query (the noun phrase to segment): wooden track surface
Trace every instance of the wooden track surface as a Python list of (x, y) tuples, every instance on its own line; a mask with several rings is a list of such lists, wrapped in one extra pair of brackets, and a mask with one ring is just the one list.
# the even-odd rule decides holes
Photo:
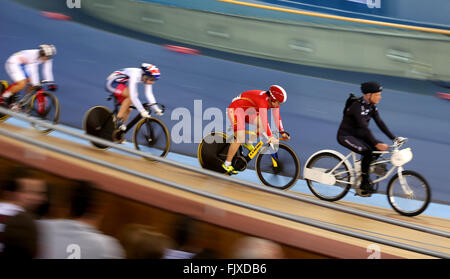
[[(217, 201), (126, 174), (74, 158), (45, 150), (32, 145), (22, 143), (0, 135), (0, 151), (3, 156), (10, 158), (63, 175), (75, 178), (92, 178), (95, 172), (97, 179), (103, 180), (101, 187), (105, 190), (169, 210), (193, 215), (206, 221), (270, 239), (285, 244), (337, 258), (366, 258), (370, 255), (367, 249), (371, 242), (335, 233)], [(34, 139), (78, 153), (86, 155), (144, 173), (222, 196), (275, 210), (322, 221), (354, 231), (403, 243), (446, 253), (450, 253), (450, 242), (448, 238), (433, 235), (337, 211), (264, 192), (160, 163), (153, 162), (108, 151), (101, 151), (89, 146), (71, 142), (47, 135), (43, 135), (30, 129), (25, 129), (2, 123), (0, 128), (10, 130)], [(443, 230), (450, 231), (450, 220), (421, 215), (413, 218), (403, 217), (391, 210), (340, 201), (340, 204), (415, 223)], [(428, 256), (384, 245), (377, 244), (381, 248), (381, 258), (432, 258)]]

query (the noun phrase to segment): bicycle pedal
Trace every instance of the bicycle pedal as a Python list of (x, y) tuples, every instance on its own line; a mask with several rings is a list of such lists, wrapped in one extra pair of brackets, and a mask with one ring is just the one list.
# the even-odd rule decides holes
[(354, 195), (356, 196), (365, 197), (370, 197), (373, 193), (371, 192), (367, 192), (361, 189), (356, 189), (356, 191)]
[(10, 106), (10, 109), (15, 112), (20, 112), (21, 110), (21, 106), (17, 104), (14, 104)]
[(116, 130), (114, 131), (112, 136), (114, 141), (119, 143), (123, 143), (125, 139), (125, 132), (124, 134), (122, 130)]

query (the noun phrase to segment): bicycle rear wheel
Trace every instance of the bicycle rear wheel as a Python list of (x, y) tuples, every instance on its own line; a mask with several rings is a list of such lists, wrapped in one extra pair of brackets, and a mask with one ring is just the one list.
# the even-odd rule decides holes
[(329, 173), (341, 162), (341, 158), (331, 153), (325, 152), (316, 155), (310, 159), (306, 167), (315, 171), (323, 172), (325, 174), (332, 174), (335, 178), (337, 182), (333, 185), (323, 184), (313, 180), (305, 179), (309, 188), (314, 195), (319, 198), (323, 200), (332, 201), (336, 201), (342, 198), (346, 195), (350, 188), (351, 174), (347, 166), (343, 162), (333, 173)]
[(220, 154), (226, 155), (229, 145), (226, 141), (227, 135), (221, 132), (212, 132), (204, 137), (199, 145), (198, 149), (197, 154), (198, 159), (201, 166), (203, 168), (222, 173), (226, 172), (221, 166), (225, 158), (221, 159)]
[(134, 131), (133, 139), (136, 149), (147, 153), (162, 157), (164, 157), (168, 154), (170, 147), (170, 136), (168, 130), (162, 121), (156, 118), (149, 118), (147, 119), (143, 119), (139, 121)]
[[(89, 135), (97, 137), (113, 142), (113, 132), (115, 129), (115, 125), (113, 119), (113, 114), (107, 107), (101, 106), (95, 106), (88, 110), (84, 117), (83, 124), (83, 128), (86, 132)], [(100, 149), (108, 149), (109, 146), (104, 145), (91, 141), (92, 145)]]
[[(8, 82), (4, 80), (0, 80), (0, 94), (4, 94), (2, 93), (9, 87), (9, 83)], [(0, 123), (6, 120), (11, 116), (7, 114), (1, 114), (0, 112)], [(0, 105), (2, 108), (9, 109), (9, 106), (7, 104), (3, 103), (0, 104)]]
[[(0, 113), (0, 123), (5, 121), (11, 117), (9, 114), (4, 114)], [(3, 103), (1, 104), (0, 105), (1, 107), (5, 109), (9, 109), (9, 106), (7, 104)]]
[[(53, 124), (57, 124), (59, 120), (60, 108), (58, 99), (52, 94), (48, 92), (44, 91), (45, 92), (38, 92), (34, 94), (31, 98), (29, 107), (26, 111), (26, 113), (33, 117), (40, 118), (38, 119), (49, 121)], [(50, 132), (54, 129), (42, 127), (33, 123), (32, 122), (32, 126), (36, 129), (45, 134)]]
[(402, 175), (406, 183), (408, 190), (412, 191), (409, 193), (405, 192), (400, 182), (398, 174), (392, 177), (388, 184), (387, 191), (388, 200), (393, 209), (399, 213), (406, 216), (415, 216), (421, 214), (427, 207), (431, 199), (431, 190), (426, 180), (417, 172), (407, 170), (402, 172)]
[(296, 183), (300, 172), (300, 164), (297, 156), (293, 150), (288, 146), (280, 142), (278, 150), (277, 149), (275, 154), (269, 146), (266, 146), (261, 150), (256, 159), (255, 167), (259, 178), (262, 183), (268, 186), (284, 190), (287, 189)]

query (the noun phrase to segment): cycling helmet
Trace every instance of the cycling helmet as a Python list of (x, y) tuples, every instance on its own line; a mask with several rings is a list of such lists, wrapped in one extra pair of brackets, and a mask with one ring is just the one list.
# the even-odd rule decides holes
[(154, 79), (159, 79), (160, 75), (160, 72), (158, 68), (154, 65), (146, 63), (142, 63), (141, 66), (142, 72), (143, 70), (143, 75), (147, 75), (148, 76), (156, 78)]
[(39, 46), (39, 52), (40, 56), (48, 57), (49, 58), (53, 57), (56, 53), (56, 49), (54, 45), (44, 44), (43, 44)]
[(287, 98), (287, 94), (286, 92), (281, 86), (277, 85), (273, 85), (269, 87), (269, 91), (268, 92), (271, 100), (274, 101), (276, 100), (280, 102), (280, 104), (286, 102)]

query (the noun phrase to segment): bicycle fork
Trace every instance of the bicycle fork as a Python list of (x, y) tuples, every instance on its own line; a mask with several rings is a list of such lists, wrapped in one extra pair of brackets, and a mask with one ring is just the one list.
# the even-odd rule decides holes
[(401, 187), (403, 191), (407, 197), (407, 198), (412, 199), (414, 198), (414, 193), (411, 189), (407, 183), (405, 178), (404, 178), (402, 173), (403, 171), (403, 167), (399, 166), (401, 167), (398, 167), (398, 174)]
[(41, 91), (39, 91), (36, 97), (38, 105), (38, 112), (39, 114), (43, 114), (45, 110), (46, 104), (46, 98), (44, 94), (43, 95)]
[[(260, 149), (263, 145), (264, 144), (263, 141), (260, 141), (249, 153), (247, 156), (248, 157), (247, 161), (249, 161), (253, 159), (256, 155)], [(276, 153), (272, 153), (271, 156), (273, 167), (276, 168), (278, 167), (278, 153), (274, 152)]]

